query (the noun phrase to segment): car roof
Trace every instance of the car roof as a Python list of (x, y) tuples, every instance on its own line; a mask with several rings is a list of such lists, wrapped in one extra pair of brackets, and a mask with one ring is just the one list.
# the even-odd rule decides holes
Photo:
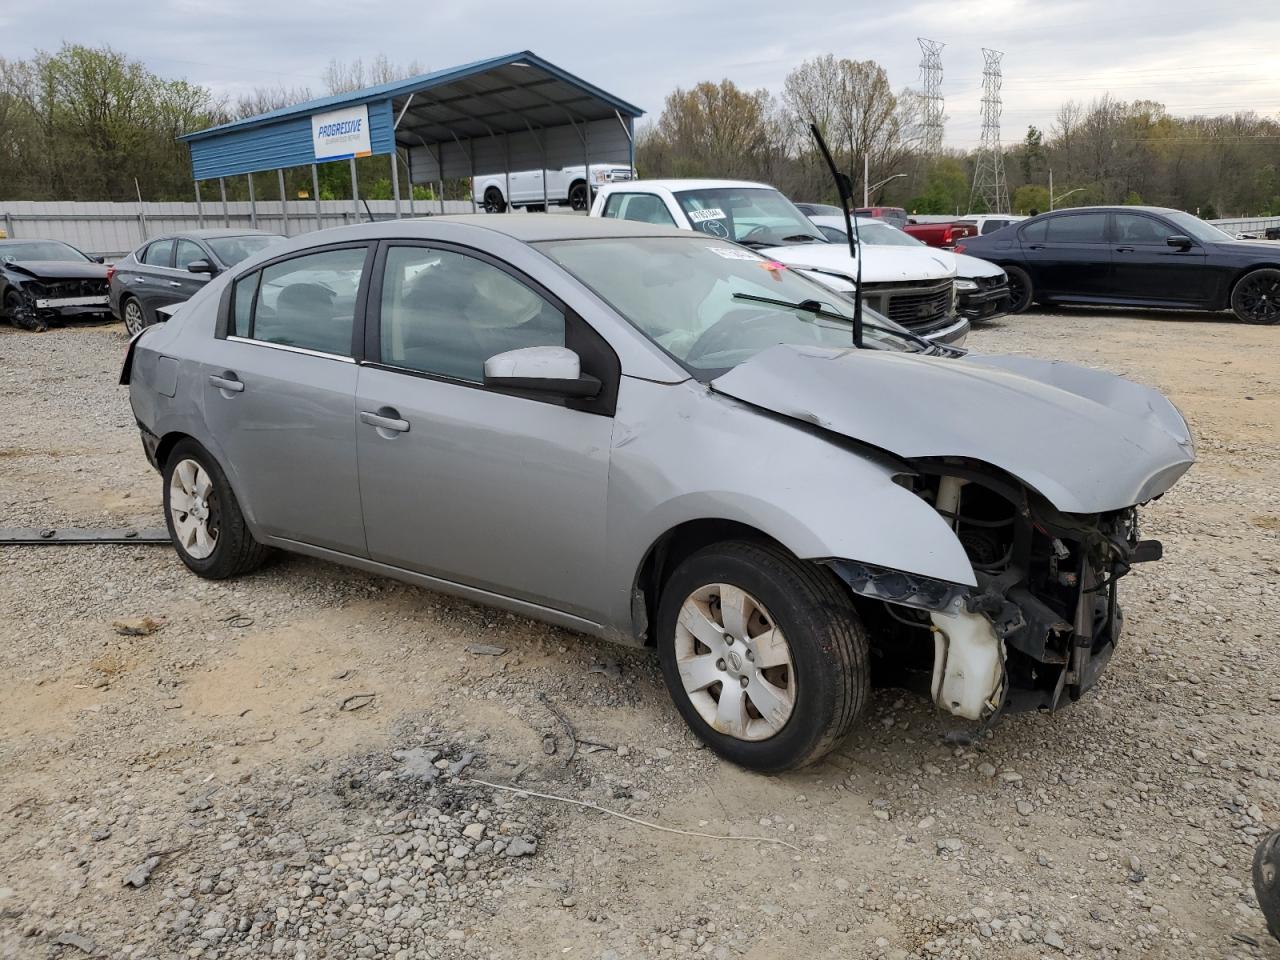
[(629, 188), (640, 186), (668, 190), (672, 192), (728, 188), (751, 188), (775, 190), (771, 185), (757, 182), (734, 180), (700, 179), (655, 179), (649, 180), (641, 179), (608, 185), (607, 189), (611, 192), (625, 192)]
[(147, 242), (178, 238), (187, 238), (204, 240), (225, 237), (254, 236), (281, 236), (283, 235), (255, 229), (241, 228), (208, 228), (190, 230), (176, 231), (149, 238)]
[(1155, 206), (1129, 205), (1094, 205), (1058, 209), (1053, 211), (1046, 211), (1037, 216), (1044, 216), (1049, 213), (1057, 214), (1085, 212), (1143, 212), (1159, 214), (1181, 213), (1186, 212), (1174, 209)]
[(69, 246), (75, 249), (74, 245), (66, 241), (55, 238), (23, 237), (13, 237), (15, 238), (0, 239), (0, 246), (9, 246), (40, 242), (47, 242), (58, 243)]

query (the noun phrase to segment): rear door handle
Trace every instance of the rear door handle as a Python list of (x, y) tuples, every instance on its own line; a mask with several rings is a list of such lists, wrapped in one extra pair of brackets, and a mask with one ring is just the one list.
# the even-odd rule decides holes
[(1127, 253), (1135, 252), (1135, 248), (1126, 246), (1122, 246), (1120, 247), (1116, 247), (1116, 252)]
[(376, 428), (397, 433), (402, 433), (410, 431), (410, 424), (407, 420), (400, 418), (398, 412), (394, 408), (384, 407), (375, 412), (371, 411), (361, 411), (360, 416), (361, 421)]
[(145, 278), (141, 276), (135, 275), (130, 278), (132, 283), (140, 283), (145, 282)]
[(168, 284), (172, 287), (181, 287), (182, 283), (178, 281), (171, 280)]
[(245, 388), (245, 384), (233, 375), (229, 373), (227, 376), (209, 375), (209, 382), (213, 385), (222, 390), (236, 393), (243, 392)]
[(1039, 250), (1043, 249), (1043, 245), (1039, 244), (1030, 244), (1027, 249), (1034, 250)]

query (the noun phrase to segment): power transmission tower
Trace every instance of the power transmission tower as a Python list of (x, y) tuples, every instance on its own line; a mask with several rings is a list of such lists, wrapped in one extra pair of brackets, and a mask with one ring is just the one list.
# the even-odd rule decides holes
[(920, 64), (923, 108), (922, 124), (923, 130), (922, 150), (927, 157), (935, 156), (940, 150), (943, 142), (944, 119), (944, 99), (941, 93), (941, 83), (943, 75), (941, 53), (945, 43), (917, 37), (922, 53)]
[(982, 143), (979, 151), (969, 206), (973, 213), (975, 201), (981, 197), (991, 213), (1007, 213), (1010, 207), (1003, 162), (1000, 133), (1002, 70), (1002, 52), (983, 48), (984, 62), (982, 107)]

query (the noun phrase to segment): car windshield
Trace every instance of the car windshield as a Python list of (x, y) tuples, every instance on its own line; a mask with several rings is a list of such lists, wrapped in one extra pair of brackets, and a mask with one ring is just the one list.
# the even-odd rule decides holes
[(0, 245), (0, 259), (6, 262), (15, 261), (66, 261), (91, 262), (89, 257), (67, 244), (57, 241), (38, 240), (34, 241)]
[(276, 235), (244, 235), (208, 238), (205, 242), (211, 248), (222, 264), (229, 267), (259, 252), (268, 246), (286, 238)]
[[(619, 237), (615, 238), (542, 242), (534, 245), (614, 307), (626, 319), (699, 379), (711, 379), (777, 344), (847, 347), (852, 345), (852, 301), (778, 263), (726, 242), (705, 238), (659, 237)], [(919, 347), (888, 332), (864, 329), (864, 343), (871, 348), (901, 351)], [(808, 309), (800, 310), (747, 300), (743, 296), (807, 305)], [(865, 322), (890, 326), (887, 320), (864, 308)], [(840, 315), (841, 319), (813, 315), (813, 305)]]
[(715, 237), (755, 246), (777, 246), (792, 243), (828, 242), (813, 224), (782, 193), (770, 188), (729, 187), (678, 191), (674, 194), (694, 229)]
[(1179, 211), (1160, 211), (1162, 215), (1186, 234), (1194, 239), (1204, 242), (1220, 242), (1234, 239), (1232, 236), (1209, 223), (1193, 215)]

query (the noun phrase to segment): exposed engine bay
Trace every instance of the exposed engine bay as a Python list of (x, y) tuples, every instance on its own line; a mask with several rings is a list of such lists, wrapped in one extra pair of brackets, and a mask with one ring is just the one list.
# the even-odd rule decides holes
[(918, 472), (899, 475), (898, 481), (934, 506), (953, 528), (973, 566), (977, 587), (945, 583), (844, 561), (832, 561), (831, 566), (859, 596), (880, 601), (882, 616), (875, 625), (902, 667), (929, 675), (929, 693), (940, 708), (971, 721), (989, 720), (1000, 712), (1056, 708), (1079, 697), (1095, 683), (1108, 662), (1122, 632), (1123, 618), (1116, 586), (1133, 564), (1161, 558), (1160, 543), (1138, 539), (1136, 507), (1089, 515), (1065, 514), (1010, 476), (984, 463), (950, 459), (912, 463)]

